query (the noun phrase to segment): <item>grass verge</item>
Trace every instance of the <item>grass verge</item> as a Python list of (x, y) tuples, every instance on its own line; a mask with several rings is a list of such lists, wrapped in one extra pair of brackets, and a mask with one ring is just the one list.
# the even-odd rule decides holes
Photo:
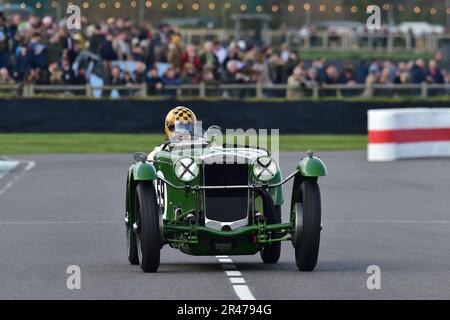
[[(132, 153), (138, 151), (151, 151), (155, 145), (161, 144), (164, 140), (163, 135), (153, 134), (89, 134), (83, 133), (81, 134), (0, 134), (0, 154), (6, 155), (29, 154), (104, 153)], [(345, 150), (361, 150), (365, 148), (367, 143), (367, 137), (364, 135), (282, 135), (280, 138), (280, 151), (304, 151), (308, 149), (336, 151)]]

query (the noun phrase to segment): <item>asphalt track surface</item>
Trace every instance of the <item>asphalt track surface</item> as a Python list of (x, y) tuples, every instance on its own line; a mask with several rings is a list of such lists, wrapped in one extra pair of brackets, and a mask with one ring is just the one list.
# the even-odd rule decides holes
[[(156, 274), (143, 274), (138, 267), (129, 265), (126, 259), (123, 221), (125, 176), (132, 155), (50, 155), (23, 157), (20, 165), (0, 180), (0, 299), (240, 299), (229, 278), (217, 257), (190, 257), (168, 247), (163, 248), (160, 271)], [(364, 152), (324, 152), (319, 155), (326, 161), (330, 175), (320, 180), (323, 205), (323, 228), (318, 266), (313, 273), (300, 273), (296, 267), (291, 243), (283, 243), (281, 261), (276, 265), (265, 265), (261, 263), (259, 255), (230, 257), (237, 268), (233, 270), (245, 283), (241, 296), (265, 299), (450, 299), (450, 159), (407, 160), (389, 163), (367, 163)], [(66, 286), (68, 265), (78, 265), (81, 269), (81, 290), (68, 290)], [(368, 277), (367, 268), (371, 265), (378, 265), (381, 270), (381, 290), (368, 290), (366, 283)], [(281, 157), (281, 165), (285, 174), (294, 169), (300, 153), (283, 153)], [(289, 198), (291, 184), (285, 187), (286, 200)], [(287, 200), (283, 219), (287, 221)]]

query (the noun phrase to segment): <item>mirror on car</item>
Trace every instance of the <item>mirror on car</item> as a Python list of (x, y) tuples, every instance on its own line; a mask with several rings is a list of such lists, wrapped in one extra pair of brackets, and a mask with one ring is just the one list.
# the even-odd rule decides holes
[(137, 162), (146, 162), (147, 160), (147, 154), (143, 152), (136, 152), (134, 155), (134, 161)]

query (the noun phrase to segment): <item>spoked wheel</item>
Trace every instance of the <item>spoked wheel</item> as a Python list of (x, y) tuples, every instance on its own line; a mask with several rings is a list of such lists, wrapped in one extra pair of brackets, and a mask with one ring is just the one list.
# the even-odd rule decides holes
[(156, 193), (153, 184), (148, 182), (143, 183), (139, 183), (137, 187), (135, 206), (136, 218), (136, 223), (134, 227), (136, 229), (137, 237), (136, 236), (138, 258), (140, 262), (141, 268), (144, 272), (155, 272), (159, 269), (160, 261), (161, 238), (160, 231), (160, 220), (156, 197)]
[[(281, 249), (281, 242), (277, 242), (265, 246), (261, 249), (260, 254), (262, 259), (265, 264), (276, 264), (278, 261), (280, 257)], [(277, 224), (281, 223), (281, 206), (275, 206), (274, 218), (268, 219), (267, 223), (270, 224)], [(275, 232), (272, 234), (272, 238), (276, 238), (277, 234)]]
[(312, 180), (304, 180), (301, 185), (297, 201), (294, 205), (293, 210), (295, 222), (295, 229), (293, 237), (293, 242), (295, 249), (295, 255), (297, 267), (301, 271), (312, 271), (315, 267), (317, 263), (319, 250), (321, 225), (321, 204), (319, 187), (316, 181)]
[(129, 223), (129, 219), (128, 212), (127, 212), (125, 220), (126, 222), (126, 230), (127, 252), (127, 256), (129, 261), (131, 265), (138, 265), (139, 263), (139, 259), (137, 245), (136, 235), (132, 230), (132, 228)]

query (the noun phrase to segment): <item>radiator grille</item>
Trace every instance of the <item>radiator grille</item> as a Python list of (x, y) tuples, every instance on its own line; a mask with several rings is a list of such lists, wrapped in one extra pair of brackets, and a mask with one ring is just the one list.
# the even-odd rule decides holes
[[(241, 220), (246, 218), (248, 214), (248, 201), (249, 193), (247, 189), (215, 189), (205, 191), (205, 211), (207, 219), (223, 222), (231, 222)], [(204, 184), (207, 186), (219, 186), (242, 185), (248, 185), (248, 164), (204, 164)]]

